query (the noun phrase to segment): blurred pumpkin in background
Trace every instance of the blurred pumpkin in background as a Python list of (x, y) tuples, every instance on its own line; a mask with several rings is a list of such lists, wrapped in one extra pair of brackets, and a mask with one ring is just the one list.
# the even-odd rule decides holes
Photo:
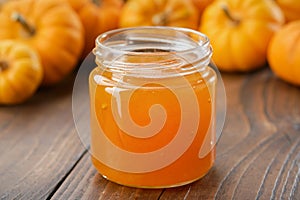
[(199, 20), (199, 14), (196, 8), (191, 0), (132, 0), (128, 0), (124, 6), (121, 13), (120, 22), (121, 27), (146, 26), (167, 26), (184, 27), (188, 28), (197, 29), (198, 24)]
[(88, 53), (92, 50), (95, 45), (95, 41), (96, 37), (102, 33), (113, 29), (118, 28), (120, 12), (123, 5), (123, 0), (67, 0), (79, 16), (83, 25), (85, 32), (85, 46), (83, 51), (82, 58), (88, 55)]
[(296, 20), (287, 24), (274, 35), (271, 40), (268, 49), (268, 59), (270, 67), (275, 74), (282, 79), (290, 83), (300, 86), (300, 20)]
[(274, 1), (268, 0), (218, 0), (209, 5), (205, 10), (202, 16), (200, 30), (210, 38), (212, 46), (214, 50), (213, 59), (220, 70), (227, 71), (250, 71), (262, 67), (266, 62), (267, 47), (272, 36), (284, 23), (284, 17), (282, 12), (278, 5)]
[(69, 4), (60, 0), (19, 0), (17, 1), (9, 1), (2, 5), (0, 16), (0, 40), (5, 39), (12, 39), (24, 42), (35, 49), (39, 54), (44, 71), (43, 85), (49, 85), (54, 84), (62, 80), (76, 66), (84, 44), (83, 37), (83, 29), (79, 18)]
[(275, 0), (275, 1), (280, 7), (283, 11), (286, 18), (286, 21), (291, 21), (300, 19), (300, 0)]
[(214, 1), (212, 0), (192, 0), (192, 1), (200, 14), (201, 16), (203, 12), (206, 7)]
[(0, 43), (0, 104), (15, 104), (23, 102), (33, 95), (36, 90), (39, 86), (42, 80), (43, 75), (43, 71), (38, 55), (34, 49), (29, 46), (22, 43), (11, 40), (2, 40)]

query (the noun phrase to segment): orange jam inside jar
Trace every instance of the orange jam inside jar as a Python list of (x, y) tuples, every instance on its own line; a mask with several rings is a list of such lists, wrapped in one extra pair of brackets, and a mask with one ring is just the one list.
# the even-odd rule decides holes
[(216, 138), (215, 121), (215, 96), (217, 77), (215, 72), (209, 65), (212, 53), (211, 47), (207, 37), (201, 33), (189, 29), (166, 27), (140, 27), (114, 30), (100, 35), (96, 40), (96, 46), (94, 50), (97, 66), (90, 74), (89, 80), (91, 119), (91, 150), (93, 166), (107, 179), (120, 184), (128, 186), (147, 188), (162, 188), (180, 186), (194, 181), (204, 176), (213, 165), (215, 158), (215, 142)]

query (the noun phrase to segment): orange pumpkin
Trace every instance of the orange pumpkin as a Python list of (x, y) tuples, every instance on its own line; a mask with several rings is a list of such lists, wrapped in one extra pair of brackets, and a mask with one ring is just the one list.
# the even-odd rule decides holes
[(119, 23), (119, 17), (123, 3), (123, 0), (67, 0), (73, 8), (78, 14), (80, 18), (84, 28), (85, 32), (85, 46), (83, 51), (82, 58), (88, 55), (88, 53), (92, 50), (95, 45), (95, 40), (98, 35), (106, 31), (117, 28)]
[(44, 71), (44, 75), (43, 84), (48, 85), (54, 84), (62, 80), (76, 65), (83, 48), (83, 29), (80, 20), (71, 7), (67, 3), (60, 0), (20, 0), (16, 1), (9, 1), (4, 4), (0, 13), (0, 39), (13, 39), (24, 42), (35, 49), (39, 53)]
[(270, 42), (268, 49), (268, 58), (269, 64), (274, 73), (279, 77), (284, 80), (290, 83), (300, 86), (300, 27), (300, 20), (296, 20), (287, 24), (273, 36)]
[(120, 22), (121, 27), (146, 26), (173, 26), (190, 28), (195, 29), (197, 28), (199, 20), (199, 15), (197, 10), (191, 1), (183, 0), (130, 0), (124, 5), (121, 15)]
[(214, 2), (206, 8), (202, 16), (200, 30), (210, 38), (212, 46), (214, 50), (213, 59), (217, 66), (224, 71), (249, 71), (265, 66), (267, 49), (270, 39), (274, 33), (276, 31), (281, 27), (284, 22), (284, 17), (282, 12), (278, 6), (273, 1), (267, 0), (219, 0)]
[(298, 0), (275, 0), (278, 5), (280, 6), (283, 11), (286, 18), (286, 21), (291, 21), (300, 19), (300, 1)]
[(36, 90), (39, 86), (42, 80), (43, 72), (38, 55), (35, 50), (28, 46), (22, 43), (11, 40), (2, 40), (0, 43), (0, 104), (15, 104), (23, 102), (33, 95)]

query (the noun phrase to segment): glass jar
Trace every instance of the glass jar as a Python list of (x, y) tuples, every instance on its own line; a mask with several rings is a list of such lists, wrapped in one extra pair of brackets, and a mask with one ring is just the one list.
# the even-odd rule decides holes
[(147, 188), (162, 188), (180, 186), (194, 181), (202, 177), (210, 170), (215, 160), (215, 119), (215, 91), (217, 79), (216, 73), (209, 65), (212, 54), (212, 50), (208, 38), (203, 34), (190, 29), (167, 27), (139, 27), (114, 30), (100, 35), (96, 40), (96, 46), (94, 50), (97, 66), (90, 74), (89, 80), (91, 119), (91, 150), (93, 166), (107, 179), (120, 184), (128, 186)]

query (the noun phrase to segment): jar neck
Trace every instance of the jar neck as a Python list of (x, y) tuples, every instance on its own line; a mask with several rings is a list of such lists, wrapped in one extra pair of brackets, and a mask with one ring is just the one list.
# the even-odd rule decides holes
[(130, 28), (111, 31), (101, 35), (96, 40), (96, 46), (93, 52), (96, 56), (96, 63), (101, 69), (112, 73), (123, 74), (127, 76), (135, 76), (149, 78), (159, 78), (181, 76), (198, 72), (205, 71), (211, 59), (212, 51), (208, 38), (201, 33), (189, 29), (165, 27), (139, 27), (137, 28)]

